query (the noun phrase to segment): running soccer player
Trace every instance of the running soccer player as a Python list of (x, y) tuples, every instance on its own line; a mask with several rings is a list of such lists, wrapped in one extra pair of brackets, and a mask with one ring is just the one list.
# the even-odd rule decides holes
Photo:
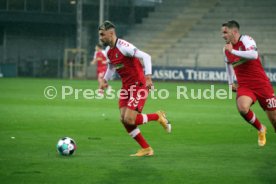
[[(92, 59), (91, 64), (97, 64), (97, 76), (99, 87), (98, 91), (98, 95), (102, 96), (103, 94), (103, 89), (100, 88), (100, 84), (103, 79), (105, 73), (107, 68), (107, 62), (106, 57), (103, 48), (104, 47), (100, 44), (96, 44), (95, 49), (93, 60)], [(107, 85), (106, 85), (105, 89), (106, 87), (109, 91), (111, 87)]]
[[(224, 47), (224, 52), (229, 85), (231, 85), (233, 90), (237, 90), (237, 96), (236, 101), (238, 110), (242, 117), (249, 123), (255, 127), (258, 131), (258, 145), (263, 147), (266, 143), (266, 133), (267, 129), (258, 119), (255, 114), (250, 108), (258, 99), (260, 105), (266, 113), (276, 132), (276, 102), (273, 88), (263, 68), (257, 51), (257, 47), (255, 42), (250, 36), (246, 35), (241, 35), (239, 31), (240, 26), (237, 21), (232, 20), (227, 22), (223, 24), (221, 28), (222, 38), (226, 41), (226, 45)], [(237, 79), (238, 86), (235, 86), (233, 82), (233, 68)]]
[[(149, 89), (153, 88), (153, 83), (151, 77), (152, 72), (151, 59), (150, 55), (138, 49), (133, 45), (124, 40), (117, 38), (115, 30), (115, 25), (109, 21), (106, 21), (98, 28), (100, 41), (107, 46), (106, 51), (107, 55), (108, 67), (102, 83), (101, 84), (101, 88), (105, 87), (106, 83), (116, 71), (119, 75), (122, 81), (122, 86), (119, 101), (119, 106), (121, 117), (121, 121), (129, 134), (142, 148), (135, 153), (129, 156), (151, 156), (155, 153), (142, 135), (138, 127), (150, 121), (158, 121), (169, 134), (171, 131), (171, 125), (166, 117), (165, 113), (161, 111), (157, 111), (156, 113), (148, 114), (142, 114), (142, 110), (146, 101)], [(142, 65), (140, 61), (144, 63), (145, 74), (144, 74)]]

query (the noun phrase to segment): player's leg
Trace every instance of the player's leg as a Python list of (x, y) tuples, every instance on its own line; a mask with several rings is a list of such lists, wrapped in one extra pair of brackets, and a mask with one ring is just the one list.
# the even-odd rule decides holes
[(258, 142), (259, 146), (264, 146), (266, 143), (266, 127), (260, 123), (260, 122), (253, 111), (250, 108), (254, 101), (251, 97), (243, 95), (244, 96), (239, 96), (237, 100), (237, 107), (242, 117), (250, 124), (255, 127), (258, 131)]
[[(276, 133), (276, 99), (274, 95), (273, 87), (270, 84), (265, 86), (260, 90), (256, 90), (255, 93), (259, 102), (259, 103), (263, 109), (264, 110), (265, 110), (268, 117), (274, 128), (274, 129)], [(263, 125), (263, 131), (259, 131), (259, 144), (260, 146), (264, 146), (266, 142), (266, 129)]]
[(125, 116), (124, 122), (131, 125), (140, 125), (145, 124), (150, 121), (157, 121), (159, 119), (159, 115), (157, 113), (149, 114), (143, 114), (136, 111), (132, 110), (128, 108), (126, 111)]
[(131, 137), (140, 145), (142, 149), (141, 149), (136, 153), (130, 156), (150, 156), (154, 154), (154, 152), (153, 150), (144, 138), (141, 133), (138, 127), (135, 125), (126, 124), (124, 121), (124, 117), (127, 109), (126, 107), (121, 107), (120, 110), (121, 116), (121, 120), (124, 126)]
[(171, 125), (167, 118), (166, 117), (165, 113), (161, 111), (157, 111), (156, 113), (147, 114), (141, 113), (137, 113), (139, 112), (129, 109), (127, 109), (125, 115), (124, 121), (126, 124), (133, 125), (142, 125), (147, 123), (151, 121), (158, 121), (169, 134), (171, 131)]
[(103, 72), (99, 72), (98, 75), (98, 85), (99, 83), (98, 89), (98, 93), (99, 95), (103, 95), (104, 91), (103, 93), (103, 89), (100, 88), (101, 81), (102, 83), (104, 79), (103, 80), (104, 74)]
[(244, 119), (258, 130), (260, 131), (262, 129), (262, 125), (258, 119), (257, 119), (255, 114), (250, 108), (254, 101), (253, 101), (251, 97), (247, 96), (243, 95), (245, 96), (239, 96), (237, 100), (237, 107), (239, 112)]
[[(274, 128), (275, 133), (276, 131), (276, 96), (275, 98), (274, 93), (272, 86), (269, 87), (271, 88), (267, 87), (267, 91), (263, 93), (266, 93), (266, 95), (262, 95), (262, 96), (266, 96), (266, 98), (260, 98), (259, 100), (260, 104), (264, 110), (265, 110), (270, 121)], [(274, 94), (270, 96), (269, 95), (271, 94)]]
[(136, 88), (133, 92), (127, 103), (127, 107), (124, 118), (124, 122), (127, 124), (134, 125), (140, 125), (145, 124), (151, 121), (157, 121), (163, 126), (166, 131), (170, 133), (171, 131), (171, 125), (166, 117), (165, 113), (161, 111), (157, 111), (156, 113), (152, 113), (148, 114), (141, 113), (147, 99), (147, 95), (148, 91), (146, 88)]
[(275, 133), (276, 131), (276, 110), (272, 110), (274, 111), (266, 111), (268, 117), (270, 121), (274, 128)]

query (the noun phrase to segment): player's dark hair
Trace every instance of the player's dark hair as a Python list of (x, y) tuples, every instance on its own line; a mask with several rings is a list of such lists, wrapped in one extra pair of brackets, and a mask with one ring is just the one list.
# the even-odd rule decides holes
[(98, 30), (105, 30), (105, 31), (110, 29), (113, 28), (115, 29), (116, 28), (114, 24), (110, 21), (107, 20), (105, 21), (99, 26)]
[(223, 27), (234, 28), (240, 29), (240, 26), (238, 22), (234, 20), (231, 20), (227, 22), (222, 24)]

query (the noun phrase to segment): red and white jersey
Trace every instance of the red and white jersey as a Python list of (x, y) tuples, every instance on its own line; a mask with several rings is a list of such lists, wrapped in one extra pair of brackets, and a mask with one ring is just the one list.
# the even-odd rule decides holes
[[(231, 63), (234, 69), (237, 80), (239, 86), (244, 86), (252, 88), (261, 88), (265, 86), (270, 84), (269, 80), (262, 66), (259, 55), (256, 59), (247, 59), (240, 57), (237, 56), (233, 54), (228, 51), (224, 51), (225, 57), (227, 63)], [(243, 51), (248, 51), (253, 50), (257, 51), (257, 47), (255, 42), (250, 36), (246, 35), (241, 35), (240, 39), (239, 40), (233, 47), (234, 50)]]
[(114, 48), (110, 48), (110, 46), (106, 47), (107, 59), (108, 63), (112, 65), (116, 70), (122, 80), (123, 87), (129, 86), (134, 84), (145, 85), (145, 77), (142, 65), (139, 59), (135, 57), (135, 54), (138, 49), (133, 45), (124, 40), (120, 39), (117, 39)]
[(97, 59), (97, 72), (105, 72), (107, 67), (106, 60), (107, 60), (105, 52), (102, 50), (103, 51), (98, 51), (94, 53), (94, 59)]

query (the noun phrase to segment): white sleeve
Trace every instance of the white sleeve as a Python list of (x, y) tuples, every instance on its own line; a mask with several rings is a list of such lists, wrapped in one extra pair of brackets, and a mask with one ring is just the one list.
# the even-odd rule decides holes
[(120, 39), (118, 39), (117, 42), (116, 47), (121, 51), (124, 56), (130, 57), (134, 57), (134, 55), (137, 49), (134, 45), (124, 40)]
[(232, 64), (229, 63), (225, 63), (227, 75), (228, 75), (228, 84), (231, 85), (234, 83), (234, 74), (235, 76), (233, 69)]
[(107, 58), (107, 54), (106, 54), (105, 50), (103, 50), (101, 51), (103, 55)]
[(135, 57), (142, 61), (143, 61), (145, 69), (145, 75), (153, 74), (152, 73), (152, 69), (151, 56), (148, 54), (138, 49), (132, 44), (127, 42), (127, 41), (120, 39), (118, 39), (117, 43), (117, 47), (123, 54), (124, 55), (128, 57)]
[(148, 54), (142, 51), (137, 49), (135, 53), (134, 57), (138, 58), (138, 59), (143, 61), (145, 69), (145, 75), (151, 75), (152, 73), (152, 67), (151, 56)]
[(107, 69), (105, 73), (104, 79), (107, 81), (112, 79), (112, 77), (115, 72), (115, 68), (112, 64), (108, 63), (108, 65)]
[(227, 57), (225, 53), (225, 48), (223, 48), (223, 50), (224, 62), (227, 63), (229, 62)]
[(233, 54), (240, 57), (247, 59), (257, 59), (258, 57), (258, 55), (256, 43), (253, 38), (247, 35), (242, 35), (241, 40), (244, 45), (246, 50), (244, 51), (234, 50), (234, 49), (230, 52)]
[(240, 57), (247, 59), (257, 59), (258, 57), (258, 52), (254, 50), (241, 51), (235, 50), (234, 49), (230, 52), (233, 54)]

